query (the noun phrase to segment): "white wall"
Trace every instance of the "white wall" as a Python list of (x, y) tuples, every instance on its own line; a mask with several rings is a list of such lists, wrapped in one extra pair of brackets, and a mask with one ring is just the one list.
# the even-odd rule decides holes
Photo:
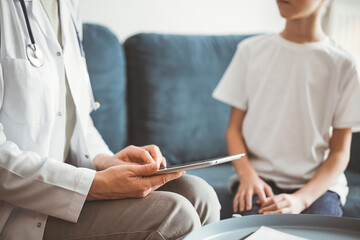
[(330, 13), (330, 21), (329, 25), (328, 34), (334, 39), (343, 47), (347, 50), (355, 54), (360, 62), (360, 0), (333, 0), (333, 4)]
[(283, 28), (284, 21), (279, 15), (275, 0), (80, 0), (81, 10), (83, 21), (97, 23), (107, 26), (115, 32), (121, 41), (136, 33), (143, 32), (151, 32), (183, 34), (213, 34), (250, 33), (279, 31)]

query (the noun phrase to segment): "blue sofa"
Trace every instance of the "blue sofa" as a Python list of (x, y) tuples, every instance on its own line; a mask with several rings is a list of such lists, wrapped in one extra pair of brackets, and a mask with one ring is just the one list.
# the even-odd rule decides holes
[[(217, 157), (227, 155), (225, 140), (225, 131), (229, 117), (230, 107), (213, 99), (211, 94), (231, 60), (238, 42), (252, 35), (224, 36), (204, 36), (149, 34), (139, 34), (131, 37), (121, 44), (112, 32), (102, 26), (91, 24), (84, 24), (84, 46), (89, 73), (95, 97), (101, 104), (101, 108), (92, 114), (94, 122), (112, 151), (116, 152), (129, 144), (139, 145), (154, 144), (159, 146), (170, 165)], [(235, 172), (231, 164), (224, 164), (219, 166), (196, 170), (188, 171), (188, 173), (200, 176), (213, 186), (219, 197), (222, 206), (221, 219), (232, 217), (232, 198), (227, 189), (229, 177)], [(353, 139), (350, 164), (346, 173), (350, 187), (350, 191), (347, 202), (344, 208), (344, 216), (360, 218), (360, 134), (353, 134)]]

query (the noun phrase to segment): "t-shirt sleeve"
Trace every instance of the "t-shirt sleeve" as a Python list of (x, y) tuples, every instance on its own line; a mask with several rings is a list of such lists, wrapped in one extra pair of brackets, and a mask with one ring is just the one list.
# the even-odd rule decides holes
[(344, 83), (340, 91), (340, 97), (337, 104), (334, 117), (333, 126), (335, 128), (352, 128), (354, 132), (360, 132), (360, 109), (359, 105), (360, 101), (360, 73), (358, 64), (352, 64), (352, 66), (344, 73), (343, 82)]
[(247, 67), (245, 55), (244, 50), (241, 44), (239, 44), (234, 56), (231, 62), (213, 93), (213, 97), (218, 100), (228, 104), (239, 109), (243, 110), (247, 110), (247, 101), (245, 88), (246, 72)]

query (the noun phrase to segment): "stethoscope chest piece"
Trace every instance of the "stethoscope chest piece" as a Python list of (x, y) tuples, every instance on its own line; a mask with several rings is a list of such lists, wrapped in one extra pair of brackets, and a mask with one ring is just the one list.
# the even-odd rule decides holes
[(43, 55), (40, 49), (36, 48), (36, 45), (34, 44), (28, 44), (26, 47), (26, 51), (27, 57), (32, 66), (39, 68), (40, 67), (44, 64), (44, 60)]

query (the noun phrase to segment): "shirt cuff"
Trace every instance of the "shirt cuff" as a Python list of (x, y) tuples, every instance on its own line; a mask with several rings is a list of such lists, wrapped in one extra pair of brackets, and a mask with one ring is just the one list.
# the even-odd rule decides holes
[(96, 173), (96, 171), (90, 169), (84, 168), (79, 168), (78, 170), (82, 171), (80, 179), (72, 198), (69, 199), (68, 213), (65, 215), (69, 216), (66, 218), (67, 220), (76, 223), (80, 215), (81, 211), (86, 200), (88, 194)]

